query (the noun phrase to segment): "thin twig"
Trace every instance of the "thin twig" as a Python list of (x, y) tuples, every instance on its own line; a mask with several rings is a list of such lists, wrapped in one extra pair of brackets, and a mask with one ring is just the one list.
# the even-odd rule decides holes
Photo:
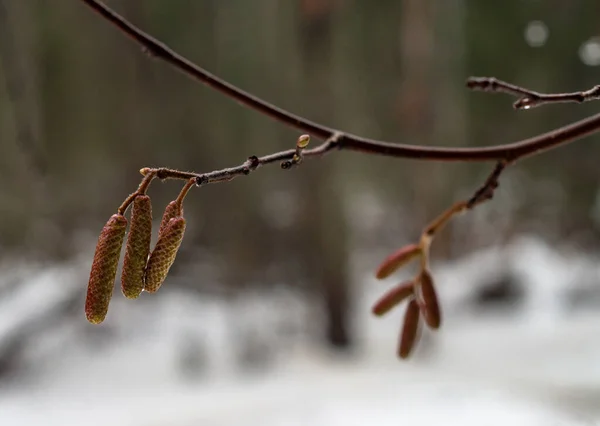
[[(296, 148), (260, 157), (254, 156), (249, 157), (245, 162), (237, 166), (204, 173), (188, 172), (166, 168), (153, 168), (145, 167), (139, 171), (144, 177), (137, 191), (131, 194), (122, 204), (118, 209), (121, 214), (125, 212), (128, 206), (132, 203), (136, 196), (144, 192), (151, 181), (154, 177), (164, 180), (171, 179), (188, 181), (193, 180), (197, 186), (201, 186), (214, 183), (228, 182), (240, 176), (246, 176), (261, 166), (279, 162), (282, 169), (286, 170), (300, 163), (302, 158), (317, 158), (337, 148), (339, 135), (335, 134), (334, 136), (316, 147), (312, 149), (305, 149), (297, 144)], [(305, 134), (299, 138), (299, 141), (305, 138)]]
[(427, 245), (436, 233), (437, 233), (455, 216), (473, 208), (482, 203), (492, 199), (495, 191), (499, 185), (498, 180), (501, 174), (510, 163), (503, 161), (499, 161), (483, 183), (474, 193), (469, 199), (457, 202), (434, 219), (430, 223), (423, 232), (423, 236), (427, 241)]
[[(183, 180), (196, 179), (196, 184), (200, 186), (208, 184), (226, 182), (230, 181), (237, 177), (247, 175), (261, 166), (277, 162), (281, 162), (281, 169), (288, 169), (291, 167), (285, 163), (294, 160), (298, 155), (298, 148), (266, 155), (261, 157), (253, 156), (249, 157), (245, 162), (237, 166), (204, 173), (186, 172), (165, 168), (143, 168), (140, 172), (145, 176), (154, 173), (158, 179), (174, 179)], [(323, 143), (312, 149), (302, 149), (302, 158), (310, 158), (319, 157), (337, 148), (338, 140), (339, 135), (335, 135)]]
[(488, 177), (484, 183), (474, 194), (467, 202), (466, 208), (471, 209), (481, 203), (492, 199), (495, 191), (499, 184), (498, 180), (501, 174), (505, 169), (508, 165), (508, 163), (504, 161), (499, 161)]
[[(365, 138), (336, 130), (293, 114), (244, 91), (206, 71), (174, 51), (166, 45), (142, 31), (113, 10), (97, 0), (80, 0), (118, 29), (142, 46), (145, 52), (168, 63), (190, 77), (261, 113), (322, 140), (326, 140), (336, 136), (336, 147), (342, 150), (349, 150), (393, 157), (419, 159), (434, 161), (496, 161), (505, 160), (509, 162), (560, 146), (596, 132), (600, 131), (600, 113), (588, 118), (535, 137), (508, 144), (479, 148), (458, 148), (428, 147), (386, 142)], [(278, 161), (288, 159), (288, 152), (272, 154)], [(226, 173), (240, 173), (239, 167)], [(244, 175), (248, 167), (240, 166)], [(523, 94), (531, 96), (531, 91)], [(214, 172), (220, 177), (222, 172)]]
[(470, 77), (467, 81), (467, 87), (474, 90), (495, 93), (504, 93), (519, 97), (519, 99), (512, 105), (516, 109), (528, 109), (540, 106), (545, 104), (564, 103), (581, 103), (596, 100), (600, 100), (600, 85), (597, 85), (588, 90), (566, 93), (545, 94), (534, 91), (494, 78), (482, 77)]
[(144, 177), (141, 182), (136, 191), (131, 194), (126, 198), (118, 209), (117, 213), (123, 215), (129, 206), (134, 200), (138, 195), (142, 195), (146, 194), (146, 192), (152, 181), (156, 176), (156, 170), (147, 169), (143, 169), (142, 173)]

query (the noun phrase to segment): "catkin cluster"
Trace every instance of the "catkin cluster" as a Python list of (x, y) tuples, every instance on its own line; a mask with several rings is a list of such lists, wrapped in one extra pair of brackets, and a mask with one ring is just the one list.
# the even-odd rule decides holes
[(377, 279), (384, 279), (413, 260), (421, 258), (421, 267), (417, 275), (412, 279), (396, 285), (383, 295), (375, 304), (372, 309), (373, 313), (378, 316), (382, 316), (405, 300), (409, 300), (404, 316), (398, 344), (398, 356), (404, 359), (408, 358), (418, 340), (420, 327), (420, 318), (422, 317), (426, 325), (435, 331), (441, 326), (441, 312), (432, 276), (426, 265), (427, 251), (419, 244), (411, 244), (400, 249), (386, 258), (379, 267), (376, 273)]
[[(183, 216), (182, 196), (168, 204), (164, 212), (159, 229), (157, 241), (152, 252), (150, 248), (152, 229), (152, 207), (150, 197), (144, 193), (133, 194), (131, 214), (121, 277), (121, 291), (126, 298), (135, 299), (144, 291), (155, 293), (161, 286), (174, 262), (185, 232), (186, 222)], [(121, 251), (129, 221), (122, 213), (113, 215), (103, 228), (99, 237), (91, 269), (85, 306), (86, 317), (90, 323), (98, 324), (105, 320), (112, 295)]]

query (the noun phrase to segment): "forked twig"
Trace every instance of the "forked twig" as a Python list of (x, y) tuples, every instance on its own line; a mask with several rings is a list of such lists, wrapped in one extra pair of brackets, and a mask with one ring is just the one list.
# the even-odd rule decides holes
[(491, 77), (470, 77), (467, 81), (467, 87), (473, 90), (476, 90), (493, 93), (506, 93), (520, 98), (512, 104), (515, 109), (528, 109), (547, 104), (564, 103), (581, 103), (596, 100), (600, 100), (600, 85), (597, 85), (587, 90), (567, 93), (560, 93), (544, 94), (531, 90)]
[[(143, 50), (152, 56), (165, 61), (184, 74), (259, 112), (322, 140), (326, 140), (336, 136), (336, 147), (341, 150), (349, 150), (393, 157), (443, 161), (498, 161), (503, 160), (512, 161), (566, 144), (600, 130), (600, 114), (534, 137), (508, 144), (478, 148), (453, 148), (420, 146), (388, 142), (365, 138), (328, 127), (293, 114), (244, 91), (208, 72), (141, 30), (113, 10), (97, 0), (80, 0), (126, 35), (142, 46)], [(281, 156), (282, 152), (272, 155)]]
[[(430, 161), (495, 161), (496, 165), (486, 180), (470, 198), (454, 204), (426, 226), (418, 242), (399, 249), (386, 258), (377, 270), (376, 277), (381, 280), (414, 259), (420, 259), (419, 273), (410, 281), (401, 283), (383, 296), (374, 308), (375, 315), (383, 315), (405, 299), (409, 300), (399, 345), (398, 356), (405, 358), (409, 356), (418, 336), (419, 317), (432, 329), (437, 330), (441, 323), (441, 313), (432, 276), (429, 270), (429, 250), (434, 237), (453, 217), (491, 199), (498, 184), (498, 179), (507, 166), (519, 160), (566, 144), (600, 131), (600, 113), (540, 135), (512, 143), (487, 147), (465, 148), (429, 147), (388, 142), (365, 138), (334, 129), (293, 114), (252, 95), (208, 72), (141, 30), (98, 0), (80, 0), (120, 31), (138, 43), (147, 54), (168, 63), (186, 75), (261, 113), (308, 134), (300, 136), (294, 149), (285, 150), (260, 157), (252, 156), (238, 166), (205, 173), (187, 172), (165, 168), (144, 168), (140, 170), (144, 177), (138, 189), (127, 198), (105, 226), (98, 244), (89, 284), (86, 305), (89, 321), (96, 323), (104, 320), (116, 271), (120, 249), (127, 223), (124, 213), (139, 195), (143, 195), (154, 178), (187, 180), (182, 195), (192, 186), (226, 182), (249, 174), (261, 166), (279, 162), (282, 169), (290, 169), (300, 164), (304, 158), (319, 157), (335, 150), (347, 150), (399, 158), (409, 158)], [(600, 99), (600, 85), (586, 91), (557, 94), (543, 94), (492, 78), (473, 77), (466, 82), (470, 89), (498, 93), (505, 93), (520, 97), (513, 106), (518, 109), (527, 109), (550, 103), (569, 102), (584, 102)], [(160, 283), (164, 280), (183, 236), (185, 221), (182, 216), (181, 195), (178, 208), (172, 209), (172, 203), (164, 210), (163, 221), (165, 225), (164, 238), (159, 239), (157, 259), (168, 258), (167, 266), (160, 264)], [(314, 148), (306, 149), (310, 139), (309, 135), (325, 141)], [(146, 265), (145, 277), (152, 268), (153, 275), (157, 267)], [(162, 250), (170, 256), (162, 256)], [(140, 258), (146, 260), (146, 252)]]

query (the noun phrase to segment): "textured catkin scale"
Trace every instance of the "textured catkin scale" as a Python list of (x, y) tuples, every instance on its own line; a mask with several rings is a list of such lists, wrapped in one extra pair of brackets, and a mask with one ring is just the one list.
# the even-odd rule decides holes
[(432, 329), (438, 329), (441, 324), (441, 315), (439, 303), (435, 288), (433, 279), (430, 273), (426, 270), (421, 273), (420, 280), (420, 285), (422, 300), (421, 309), (422, 309), (426, 324)]
[(183, 211), (182, 207), (180, 207), (176, 201), (171, 201), (166, 207), (163, 214), (159, 228), (158, 235), (159, 240), (163, 233), (170, 220), (183, 215)]
[(414, 294), (414, 284), (411, 280), (400, 284), (394, 287), (384, 294), (374, 305), (372, 309), (373, 314), (380, 316), (384, 315), (397, 305), (407, 298)]
[(132, 208), (130, 228), (126, 243), (126, 247), (121, 278), (121, 289), (123, 294), (126, 298), (133, 299), (137, 298), (143, 290), (144, 284), (144, 272), (149, 255), (152, 230), (152, 209), (150, 197), (146, 195), (139, 195), (134, 199)]
[(421, 248), (416, 244), (410, 244), (398, 250), (390, 255), (381, 263), (376, 272), (376, 279), (384, 279), (390, 275), (398, 269), (417, 257), (421, 254)]
[(127, 225), (127, 219), (122, 215), (116, 214), (111, 217), (102, 230), (98, 240), (90, 274), (85, 306), (85, 311), (87, 320), (94, 324), (99, 324), (105, 319), (112, 294), (121, 250)]
[(170, 220), (162, 233), (161, 233), (148, 261), (145, 273), (145, 283), (144, 290), (151, 293), (157, 292), (165, 279), (174, 261), (184, 235), (186, 223), (184, 217), (177, 217)]
[(398, 348), (398, 356), (403, 359), (408, 358), (416, 342), (417, 338), (419, 318), (419, 307), (416, 300), (412, 299), (408, 305), (404, 317), (404, 322), (400, 337), (400, 340)]

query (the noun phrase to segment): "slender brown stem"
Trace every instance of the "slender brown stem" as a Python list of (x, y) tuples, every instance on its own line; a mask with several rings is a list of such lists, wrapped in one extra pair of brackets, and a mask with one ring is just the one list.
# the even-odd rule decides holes
[(473, 208), (482, 203), (492, 199), (495, 191), (499, 185), (498, 180), (501, 174), (509, 164), (503, 161), (499, 161), (496, 165), (483, 184), (476, 190), (471, 198), (457, 202), (443, 212), (428, 225), (422, 233), (421, 244), (424, 248), (428, 248), (434, 236), (455, 216)]
[[(293, 114), (244, 91), (208, 72), (141, 30), (98, 0), (80, 0), (118, 29), (142, 46), (147, 53), (170, 64), (175, 68), (192, 78), (259, 112), (322, 140), (336, 138), (335, 148), (402, 158), (443, 161), (494, 161), (505, 160), (509, 162), (545, 151), (581, 138), (600, 130), (600, 113), (591, 117), (535, 137), (504, 145), (479, 148), (459, 148), (425, 147), (413, 145), (386, 142), (365, 138), (336, 130)], [(255, 163), (251, 162), (249, 165), (219, 172), (209, 178), (213, 181), (227, 181), (231, 175), (248, 170)], [(278, 161), (289, 160), (289, 155), (288, 151), (271, 155)], [(533, 92), (521, 88), (523, 95), (531, 97)], [(325, 144), (320, 147), (327, 151), (332, 148)], [(310, 150), (306, 150), (303, 155), (308, 156)]]
[(129, 206), (134, 200), (138, 195), (146, 194), (146, 192), (153, 179), (156, 177), (156, 169), (142, 169), (147, 172), (143, 173), (144, 177), (141, 182), (136, 191), (131, 194), (126, 198), (118, 209), (118, 214), (123, 215)]
[(515, 109), (528, 109), (551, 103), (581, 103), (596, 100), (600, 100), (600, 85), (597, 85), (587, 90), (567, 93), (545, 94), (530, 90), (495, 78), (483, 77), (470, 77), (467, 81), (467, 86), (471, 89), (494, 93), (503, 93), (520, 97), (513, 105)]
[(499, 185), (498, 180), (501, 174), (509, 164), (504, 161), (499, 161), (488, 177), (484, 183), (474, 194), (466, 203), (466, 209), (472, 209), (477, 205), (492, 199), (495, 191)]
[(181, 211), (183, 202), (189, 191), (196, 183), (196, 179), (194, 178), (190, 178), (185, 184), (181, 190), (176, 200), (177, 207), (179, 211)]
[(147, 178), (150, 174), (160, 179), (166, 179), (187, 180), (194, 179), (196, 185), (200, 186), (208, 184), (225, 182), (230, 181), (237, 177), (247, 175), (261, 166), (277, 162), (281, 162), (281, 169), (288, 169), (292, 166), (287, 163), (299, 163), (298, 158), (300, 150), (302, 158), (310, 158), (319, 157), (333, 150), (338, 147), (338, 140), (336, 135), (316, 147), (311, 149), (296, 148), (279, 152), (261, 157), (253, 156), (249, 157), (245, 162), (237, 166), (204, 173), (187, 172), (166, 168), (144, 168), (139, 171)]

